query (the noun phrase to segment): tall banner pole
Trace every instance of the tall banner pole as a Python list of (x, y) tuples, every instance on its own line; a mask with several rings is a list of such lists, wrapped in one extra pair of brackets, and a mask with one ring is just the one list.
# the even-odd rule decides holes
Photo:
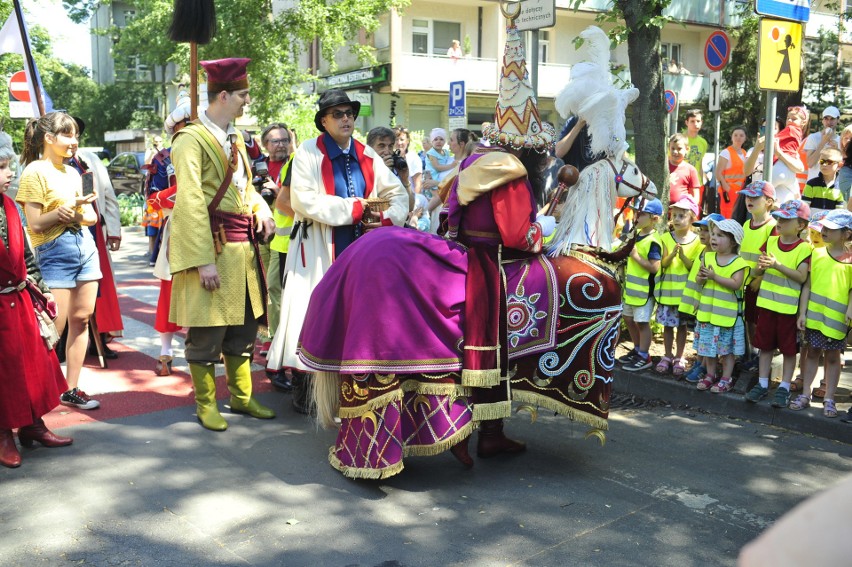
[(45, 107), (40, 84), (38, 84), (38, 77), (32, 55), (31, 49), (27, 35), (25, 31), (26, 29), (21, 6), (19, 0), (13, 0), (14, 4), (14, 9), (17, 19), (24, 51), (24, 57), (33, 85), (33, 89), (36, 97), (36, 101), (40, 116), (45, 114)]

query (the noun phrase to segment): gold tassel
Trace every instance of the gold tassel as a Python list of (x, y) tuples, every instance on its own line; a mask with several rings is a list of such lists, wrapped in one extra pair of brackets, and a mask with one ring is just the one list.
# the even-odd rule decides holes
[(532, 392), (520, 390), (513, 390), (512, 395), (514, 401), (522, 403), (537, 405), (541, 407), (555, 412), (560, 415), (566, 416), (575, 421), (603, 430), (608, 430), (608, 423), (606, 419), (577, 409), (547, 397)]
[(498, 385), (500, 381), (500, 369), (480, 370), (473, 370), (463, 369), (462, 372), (461, 381), (463, 386), (476, 387), (492, 387)]
[(477, 422), (481, 421), (506, 418), (511, 417), (512, 406), (510, 400), (485, 404), (475, 404), (473, 408), (473, 420)]
[(339, 408), (338, 416), (342, 419), (351, 418), (359, 418), (368, 411), (373, 411), (382, 409), (394, 402), (398, 402), (402, 400), (404, 392), (400, 389), (396, 389), (371, 400), (364, 404), (358, 406), (344, 407)]
[(394, 465), (381, 469), (360, 468), (343, 465), (336, 455), (336, 449), (333, 445), (329, 451), (329, 461), (332, 467), (339, 471), (346, 477), (354, 479), (364, 479), (379, 480), (388, 478), (397, 474), (403, 470), (404, 466), (402, 461)]
[(404, 456), (435, 456), (448, 450), (453, 446), (471, 435), (475, 428), (476, 423), (470, 422), (449, 437), (450, 438), (428, 445), (420, 445), (404, 446)]
[(407, 380), (400, 385), (404, 392), (413, 392), (426, 395), (451, 396), (455, 398), (463, 396), (468, 397), (472, 395), (472, 389), (458, 384), (446, 383), (426, 383), (416, 380)]

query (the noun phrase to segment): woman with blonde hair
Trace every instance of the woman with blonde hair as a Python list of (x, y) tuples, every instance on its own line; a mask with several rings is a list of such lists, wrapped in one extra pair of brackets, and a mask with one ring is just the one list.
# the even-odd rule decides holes
[(16, 199), (23, 207), (27, 221), (27, 231), (34, 247), (44, 281), (53, 292), (58, 308), (56, 326), (60, 336), (68, 323), (68, 337), (66, 345), (66, 378), (69, 389), (59, 397), (63, 405), (89, 410), (99, 408), (99, 403), (77, 387), (87, 349), (89, 320), (94, 310), (101, 274), (96, 246), (89, 230), (82, 229), (97, 223), (97, 216), (91, 204), (98, 198), (95, 192), (84, 196), (81, 175), (64, 161), (72, 156), (77, 146), (77, 125), (73, 118), (62, 112), (51, 112), (29, 122), (25, 131), (24, 149), (21, 161), (24, 166)]

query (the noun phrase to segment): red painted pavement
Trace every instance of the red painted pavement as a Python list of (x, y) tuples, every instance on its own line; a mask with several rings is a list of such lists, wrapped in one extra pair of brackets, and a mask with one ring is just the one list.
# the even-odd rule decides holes
[[(192, 419), (194, 400), (191, 379), (187, 373), (175, 370), (171, 376), (161, 377), (154, 374), (156, 359), (121, 344), (121, 337), (109, 343), (110, 348), (120, 355), (117, 359), (107, 361), (108, 367), (101, 370), (96, 357), (87, 357), (80, 383), (85, 390), (102, 404), (98, 410), (85, 411), (60, 405), (45, 417), (46, 424), (53, 429), (97, 421), (103, 421), (187, 406), (187, 419)], [(133, 280), (119, 283), (119, 300), (123, 316), (131, 318), (153, 327), (155, 315), (155, 307), (121, 293), (121, 288), (153, 284), (147, 280)], [(273, 389), (261, 370), (253, 373), (253, 387), (255, 392), (267, 392)], [(217, 379), (217, 398), (221, 400), (229, 397), (224, 375)]]

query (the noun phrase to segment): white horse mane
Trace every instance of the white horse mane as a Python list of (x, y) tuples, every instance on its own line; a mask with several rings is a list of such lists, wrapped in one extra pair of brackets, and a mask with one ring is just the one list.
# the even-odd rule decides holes
[(613, 214), (616, 192), (615, 175), (607, 160), (599, 160), (582, 171), (576, 184), (566, 190), (568, 194), (562, 209), (562, 216), (555, 230), (553, 239), (548, 247), (547, 254), (552, 257), (567, 254), (574, 244), (578, 244), (610, 250), (612, 246), (614, 225)]

